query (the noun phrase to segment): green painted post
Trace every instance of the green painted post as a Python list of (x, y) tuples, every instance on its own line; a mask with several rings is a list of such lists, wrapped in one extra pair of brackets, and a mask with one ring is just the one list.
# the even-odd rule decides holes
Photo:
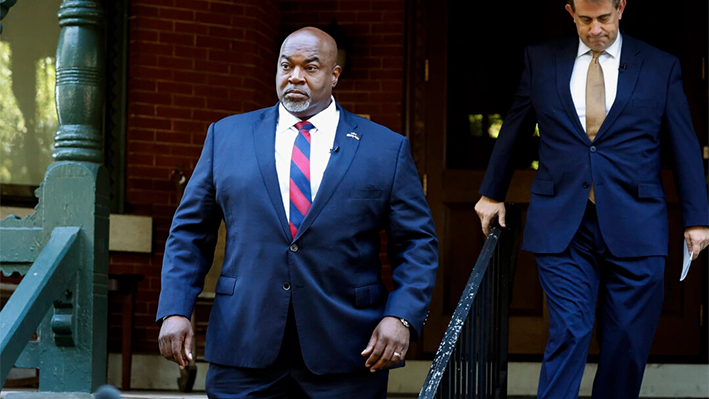
[[(55, 138), (54, 163), (48, 168), (43, 182), (37, 192), (39, 203), (36, 213), (22, 223), (5, 220), (0, 227), (16, 224), (29, 225), (33, 220), (42, 227), (40, 247), (45, 244), (56, 227), (67, 226), (82, 227), (76, 245), (77, 249), (69, 254), (79, 266), (68, 291), (58, 299), (38, 327), (39, 344), (28, 344), (20, 359), (36, 363), (40, 371), (39, 393), (24, 392), (7, 394), (6, 399), (25, 399), (37, 397), (88, 398), (97, 387), (106, 383), (107, 349), (107, 316), (109, 189), (108, 174), (103, 166), (102, 137), (102, 123), (104, 103), (104, 87), (105, 55), (103, 41), (104, 14), (99, 1), (89, 0), (65, 0), (62, 4), (58, 16), (62, 28), (57, 48), (56, 65), (56, 103), (60, 126)], [(27, 242), (18, 245), (33, 245)]]
[(57, 302), (43, 320), (38, 331), (40, 341), (39, 358), (40, 380), (39, 391), (44, 392), (93, 392), (97, 387), (106, 383), (107, 347), (108, 221), (109, 216), (108, 175), (101, 165), (83, 162), (64, 161), (54, 163), (48, 168), (41, 192), (40, 201), (43, 205), (44, 215), (43, 229), (48, 233), (56, 226), (82, 226), (78, 241), (78, 251), (72, 252), (79, 266), (70, 295)]
[(59, 22), (62, 29), (57, 47), (56, 66), (56, 102), (60, 127), (55, 138), (55, 148), (53, 156), (56, 161), (68, 161), (89, 162), (103, 164), (102, 139), (102, 123), (104, 104), (104, 90), (105, 58), (103, 39), (104, 14), (99, 2), (86, 0), (66, 0), (62, 3), (59, 13)]
[(59, 23), (62, 28), (57, 48), (56, 63), (56, 103), (60, 127), (55, 138), (54, 163), (48, 168), (40, 200), (44, 205), (44, 229), (51, 229), (56, 226), (82, 226), (79, 272), (77, 276), (74, 319), (68, 327), (61, 322), (62, 308), (55, 307), (54, 314), (47, 315), (40, 329), (41, 338), (54, 336), (55, 330), (69, 327), (73, 332), (74, 346), (47, 345), (48, 356), (40, 356), (40, 392), (92, 392), (106, 381), (107, 345), (108, 226), (110, 202), (107, 172), (104, 168), (101, 146), (102, 119), (104, 103), (104, 85), (105, 57), (103, 38), (104, 17), (100, 1), (64, 0), (59, 12)]

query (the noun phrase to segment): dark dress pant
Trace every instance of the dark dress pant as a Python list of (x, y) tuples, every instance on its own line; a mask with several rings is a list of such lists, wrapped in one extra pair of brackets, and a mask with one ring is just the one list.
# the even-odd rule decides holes
[(663, 303), (665, 257), (618, 258), (612, 255), (607, 248), (601, 233), (594, 204), (589, 201), (582, 223), (568, 248), (561, 254), (536, 254), (540, 281), (547, 297), (550, 336), (546, 347), (540, 375), (537, 399), (577, 398), (592, 335), (595, 317), (597, 324), (596, 330), (600, 351), (598, 369), (594, 380), (592, 398), (597, 399), (627, 399), (638, 398), (644, 372)]
[[(308, 370), (303, 359), (293, 316), (293, 312), (291, 307), (282, 345), (276, 362), (268, 368), (260, 369), (233, 367), (210, 363), (205, 384), (207, 394), (210, 399), (260, 398), (267, 399), (386, 399), (388, 376), (388, 370), (372, 373), (366, 371), (357, 373), (317, 375)], [(367, 360), (363, 356), (362, 364)]]

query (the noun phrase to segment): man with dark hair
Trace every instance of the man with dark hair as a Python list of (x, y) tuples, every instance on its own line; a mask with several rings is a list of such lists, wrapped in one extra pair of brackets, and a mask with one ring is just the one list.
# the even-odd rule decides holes
[[(568, 0), (568, 4), (571, 9), (572, 12), (575, 12), (575, 0)], [(620, 1), (621, 0), (612, 0), (613, 9), (614, 8), (618, 8)], [(590, 2), (596, 3), (600, 2), (600, 0), (590, 0)]]
[[(275, 81), (279, 103), (272, 107), (223, 119), (210, 126), (204, 148), (175, 215), (165, 250), (157, 321), (162, 323), (159, 340), (162, 355), (184, 367), (192, 357), (190, 351), (193, 334), (189, 318), (212, 260), (219, 225), (223, 219), (227, 229), (226, 252), (207, 331), (205, 357), (210, 364), (205, 387), (210, 398), (386, 398), (388, 368), (402, 364), (411, 340), (420, 334), (429, 305), (437, 267), (437, 241), (431, 216), (405, 136), (345, 111), (331, 96), (342, 70), (336, 63), (337, 43), (323, 31), (310, 27), (291, 33), (281, 45)], [(389, 261), (392, 267), (393, 289), (390, 293), (380, 279), (380, 230), (387, 231)]]
[(620, 32), (619, 23), (626, 6), (626, 0), (572, 0), (565, 6), (576, 25), (578, 36), (527, 47), (525, 51), (525, 68), (514, 102), (501, 130), (480, 189), (481, 199), (475, 206), (486, 234), (495, 218), (504, 226), (504, 199), (514, 169), (511, 162), (515, 140), (522, 134), (520, 126), (528, 115), (536, 116), (540, 133), (539, 168), (532, 186), (522, 248), (535, 254), (539, 269), (539, 278), (548, 300), (550, 337), (544, 354), (537, 398), (577, 398), (596, 315), (600, 357), (593, 387), (593, 399), (637, 399), (663, 301), (664, 264), (668, 251), (668, 215), (661, 179), (661, 147), (671, 153), (688, 249), (695, 259), (709, 243), (709, 208), (701, 155), (682, 85), (679, 59)]

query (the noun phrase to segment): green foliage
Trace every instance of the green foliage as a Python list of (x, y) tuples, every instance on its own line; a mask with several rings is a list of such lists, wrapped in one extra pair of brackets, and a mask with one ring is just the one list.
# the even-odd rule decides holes
[(12, 52), (9, 44), (4, 42), (0, 42), (0, 183), (10, 183), (12, 175), (22, 171), (12, 157), (13, 152), (19, 147), (21, 147), (23, 138), (27, 133), (24, 117), (18, 106), (16, 98), (12, 90)]
[(53, 159), (51, 158), (54, 146), (54, 136), (58, 128), (58, 121), (55, 102), (55, 91), (56, 79), (55, 62), (53, 57), (45, 57), (37, 61), (36, 66), (36, 86), (35, 113), (34, 117), (35, 125), (35, 138), (37, 141), (40, 152), (39, 156), (40, 163), (39, 167), (41, 171), (45, 171)]
[[(31, 174), (42, 176), (52, 160), (52, 154), (54, 142), (54, 136), (58, 127), (58, 123), (54, 96), (56, 75), (53, 57), (47, 57), (37, 60), (35, 64), (35, 91), (34, 114), (29, 116), (23, 114), (13, 90), (12, 57), (12, 50), (8, 42), (0, 42), (0, 183), (39, 185), (39, 182), (31, 181)], [(27, 156), (26, 147), (30, 140), (34, 141), (30, 148), (38, 148), (38, 153)]]
[(490, 114), (486, 115), (480, 114), (469, 114), (468, 117), (469, 123), (470, 135), (474, 137), (483, 137), (485, 131), (489, 137), (495, 139), (498, 137), (503, 121), (502, 117), (498, 114)]

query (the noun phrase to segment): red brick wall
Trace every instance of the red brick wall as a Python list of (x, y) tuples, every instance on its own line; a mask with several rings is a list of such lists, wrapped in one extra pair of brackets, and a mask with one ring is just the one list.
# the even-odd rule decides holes
[(327, 30), (334, 18), (344, 38), (339, 45), (345, 44), (348, 48), (348, 58), (345, 69), (334, 92), (335, 99), (346, 109), (354, 113), (371, 115), (371, 120), (402, 133), (404, 86), (405, 40), (405, 0), (353, 0), (323, 1), (283, 0), (281, 4), (283, 24), (281, 32), (286, 33), (306, 25), (313, 25)]
[[(139, 284), (135, 311), (134, 352), (156, 353), (158, 330), (154, 323), (160, 287), (160, 272), (164, 246), (177, 202), (177, 191), (171, 172), (179, 168), (189, 177), (200, 153), (209, 123), (231, 114), (244, 112), (272, 105), (277, 101), (274, 84), (278, 48), (282, 39), (291, 31), (305, 25), (327, 28), (334, 17), (350, 46), (348, 64), (333, 95), (345, 108), (355, 113), (369, 114), (373, 120), (401, 133), (403, 108), (405, 0), (280, 1), (276, 0), (132, 0), (130, 24), (126, 193), (129, 213), (153, 217), (153, 254), (111, 253), (111, 273), (142, 273), (146, 278)], [(111, 298), (109, 335), (111, 352), (120, 350), (120, 298)]]
[[(166, 0), (133, 0), (131, 7), (129, 57), (126, 197), (129, 213), (153, 217), (153, 254), (112, 253), (110, 271), (114, 273), (140, 273), (146, 276), (139, 286), (135, 311), (135, 351), (156, 352), (158, 330), (154, 323), (160, 286), (160, 275), (163, 250), (177, 202), (177, 191), (171, 172), (180, 168), (189, 176), (199, 156), (209, 123), (232, 114), (245, 112), (273, 104), (277, 100), (272, 82), (277, 46), (276, 39), (280, 16), (276, 0), (199, 1)], [(113, 298), (111, 302), (110, 334), (111, 350), (120, 349), (120, 298)]]

